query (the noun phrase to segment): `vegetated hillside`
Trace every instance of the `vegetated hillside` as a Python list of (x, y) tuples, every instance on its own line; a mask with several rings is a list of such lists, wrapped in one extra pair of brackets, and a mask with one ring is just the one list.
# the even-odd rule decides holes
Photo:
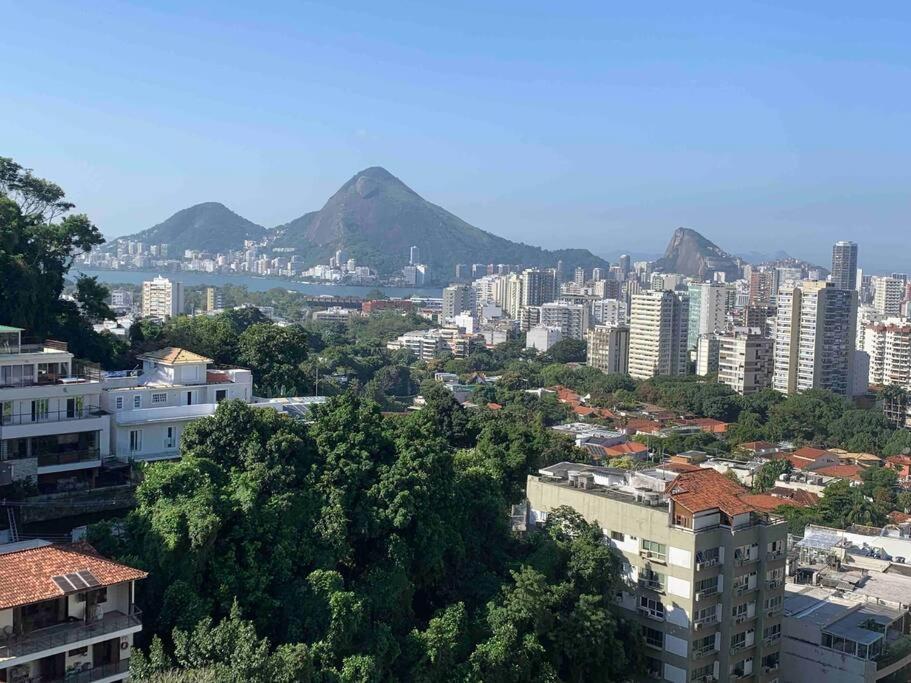
[(179, 211), (161, 223), (135, 234), (119, 239), (130, 240), (137, 240), (150, 244), (169, 244), (169, 257), (181, 256), (184, 250), (189, 249), (211, 252), (222, 252), (241, 249), (245, 240), (260, 241), (268, 231), (262, 226), (258, 225), (235, 213), (219, 202), (204, 202)]
[(326, 203), (320, 211), (306, 214), (274, 229), (269, 238), (272, 247), (293, 247), (309, 263), (324, 263), (337, 249), (344, 249), (361, 264), (377, 268), (381, 274), (388, 274), (407, 266), (410, 246), (416, 245), (420, 248), (421, 260), (430, 265), (435, 279), (444, 281), (453, 277), (456, 263), (504, 263), (551, 267), (562, 259), (566, 273), (580, 265), (589, 268), (606, 266), (606, 262), (585, 249), (569, 249), (552, 251), (502, 238), (473, 226), (437, 205), (427, 201), (382, 167), (372, 167), (360, 172), (343, 185)]
[(696, 231), (682, 227), (676, 229), (662, 257), (655, 262), (655, 270), (668, 273), (677, 273), (704, 280), (711, 279), (716, 272), (723, 272), (729, 281), (740, 278), (742, 261), (726, 252)]

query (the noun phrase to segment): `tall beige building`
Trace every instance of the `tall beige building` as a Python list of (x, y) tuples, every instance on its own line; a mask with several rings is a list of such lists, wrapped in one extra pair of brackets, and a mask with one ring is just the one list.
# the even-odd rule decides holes
[(617, 600), (639, 625), (644, 636), (646, 667), (650, 678), (678, 683), (747, 680), (757, 683), (771, 683), (780, 679), (780, 641), (786, 557), (787, 526), (752, 503), (758, 498), (710, 467), (680, 474), (661, 468), (634, 472), (566, 463), (544, 468), (527, 480), (527, 524), (542, 524), (559, 507), (568, 506), (602, 527), (606, 539), (619, 555), (629, 583)]
[(822, 281), (804, 281), (797, 286), (780, 290), (778, 294), (775, 330), (773, 388), (784, 393), (792, 394), (811, 389), (824, 389), (850, 397), (854, 392), (854, 366), (858, 299), (856, 291), (837, 289), (833, 283)]
[(587, 333), (587, 364), (605, 373), (628, 373), (629, 328), (625, 326), (597, 325)]
[(647, 379), (656, 375), (685, 375), (688, 371), (687, 337), (688, 333), (688, 295), (666, 291), (647, 291), (632, 296), (630, 317), (629, 374), (636, 379)]
[(868, 324), (864, 336), (864, 350), (870, 357), (870, 383), (876, 385), (896, 385), (911, 391), (911, 320), (900, 318), (893, 318), (880, 322)]
[(773, 366), (773, 341), (763, 335), (759, 328), (736, 328), (719, 336), (719, 348), (718, 381), (727, 385), (741, 395), (751, 394), (771, 386)]
[(901, 304), (904, 299), (905, 291), (905, 283), (903, 279), (892, 277), (877, 277), (874, 281), (874, 307), (877, 312), (885, 316), (897, 316), (901, 314)]
[(183, 285), (179, 282), (175, 282), (163, 277), (159, 276), (149, 281), (144, 281), (142, 285), (142, 313), (143, 317), (167, 318), (181, 314), (184, 310), (184, 300)]

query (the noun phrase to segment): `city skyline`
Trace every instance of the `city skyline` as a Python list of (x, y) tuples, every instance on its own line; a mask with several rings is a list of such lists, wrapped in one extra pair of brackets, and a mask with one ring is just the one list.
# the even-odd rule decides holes
[(218, 201), (267, 228), (320, 207), (335, 186), (361, 168), (383, 164), (429, 199), (484, 230), (550, 248), (582, 245), (608, 258), (618, 252), (657, 256), (675, 226), (695, 228), (736, 255), (780, 250), (824, 265), (835, 238), (861, 244), (860, 267), (881, 272), (900, 270), (907, 209), (904, 124), (908, 98), (895, 85), (908, 70), (908, 55), (902, 48), (908, 10), (894, 5), (876, 18), (809, 8), (747, 6), (718, 12), (667, 9), (659, 18), (631, 9), (608, 9), (587, 5), (557, 11), (507, 5), (485, 12), (480, 30), (469, 12), (334, 7), (316, 4), (261, 13), (222, 7), (216, 20), (193, 8), (94, 7), (84, 10), (52, 3), (51, 19), (31, 5), (8, 8), (9, 35), (0, 51), (8, 63), (21, 64), (28, 26), (41, 21), (47, 49), (9, 74), (0, 89), (9, 106), (0, 115), (4, 153), (58, 181), (109, 237), (132, 234), (195, 202)]

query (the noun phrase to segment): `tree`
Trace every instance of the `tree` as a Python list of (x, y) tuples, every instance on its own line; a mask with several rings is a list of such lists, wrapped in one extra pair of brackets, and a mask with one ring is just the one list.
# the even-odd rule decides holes
[(753, 491), (760, 493), (767, 491), (775, 486), (780, 476), (790, 472), (793, 468), (790, 462), (786, 459), (768, 461), (760, 467), (754, 476), (753, 481)]
[(885, 456), (911, 453), (911, 430), (907, 429), (897, 429), (892, 434), (882, 449), (882, 454)]
[(107, 292), (96, 281), (82, 277), (76, 278), (76, 302), (61, 299), (66, 277), (77, 255), (88, 251), (104, 242), (99, 229), (83, 214), (67, 214), (75, 206), (65, 200), (64, 191), (54, 183), (40, 178), (11, 159), (0, 157), (0, 321), (23, 328), (32, 336), (64, 338), (77, 355), (107, 364), (118, 349), (109, 339), (105, 339), (93, 331), (90, 323), (114, 317), (103, 302)]
[(830, 436), (830, 426), (838, 420), (850, 407), (849, 402), (842, 397), (824, 390), (812, 389), (800, 394), (789, 396), (786, 400), (771, 407), (769, 411), (769, 421), (767, 427), (768, 436), (774, 440), (796, 440), (802, 442), (816, 443), (825, 442)]
[(252, 325), (242, 332), (238, 339), (238, 360), (252, 371), (256, 390), (262, 396), (278, 396), (290, 393), (303, 393), (306, 388), (306, 379), (301, 366), (308, 356), (308, 335), (300, 326), (281, 327), (274, 325), (262, 323)]
[(880, 453), (892, 435), (892, 429), (885, 417), (880, 411), (855, 409), (846, 411), (829, 425), (829, 436), (828, 443), (854, 452)]
[(585, 341), (570, 338), (566, 338), (556, 343), (547, 350), (542, 356), (542, 360), (546, 362), (557, 363), (569, 363), (574, 362), (581, 363), (585, 362), (587, 354), (587, 345)]

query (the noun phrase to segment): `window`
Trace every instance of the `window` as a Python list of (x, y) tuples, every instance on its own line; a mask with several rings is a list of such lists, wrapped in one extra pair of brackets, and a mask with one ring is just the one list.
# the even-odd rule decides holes
[(712, 566), (718, 564), (720, 557), (720, 552), (718, 547), (713, 548), (708, 548), (697, 552), (696, 557), (697, 569), (700, 568)]
[(694, 623), (707, 624), (714, 623), (717, 619), (717, 607), (713, 605), (713, 606), (701, 608), (694, 614)]
[(216, 403), (219, 403), (223, 401), (227, 398), (227, 390), (223, 389), (218, 389), (220, 390), (216, 390), (215, 399), (216, 397)]
[(659, 659), (651, 657), (645, 657), (646, 675), (651, 678), (658, 679), (663, 679), (663, 662)]
[(174, 448), (176, 444), (175, 429), (172, 425), (166, 428), (165, 443), (165, 448), (170, 449)]
[(142, 430), (130, 430), (130, 444), (129, 448), (131, 453), (135, 453), (142, 450)]
[(165, 404), (167, 401), (167, 393), (153, 393), (151, 396), (151, 402), (153, 405), (158, 404)]
[(777, 611), (781, 609), (783, 600), (783, 596), (778, 596), (770, 597), (765, 600), (765, 607), (766, 611), (771, 612)]
[(702, 657), (716, 650), (715, 643), (716, 638), (714, 634), (695, 640), (693, 643), (693, 652), (695, 657)]
[(641, 547), (640, 554), (644, 557), (657, 561), (663, 562), (666, 558), (666, 545), (646, 539), (641, 540)]
[(700, 681), (714, 679), (714, 663), (710, 663), (694, 669), (691, 678), (692, 681)]
[(646, 568), (639, 572), (638, 585), (641, 587), (656, 591), (664, 592), (666, 584), (666, 575), (655, 572), (648, 568)]
[(33, 422), (47, 420), (49, 413), (49, 399), (37, 399), (31, 401), (31, 417)]
[(781, 624), (775, 624), (771, 626), (764, 629), (764, 640), (771, 642), (779, 639), (781, 632)]
[(625, 540), (625, 535), (623, 532), (615, 531), (610, 531), (610, 539), (617, 541), (621, 541), (621, 542)]
[(640, 610), (644, 612), (649, 616), (656, 619), (664, 620), (665, 612), (663, 603), (659, 600), (650, 598), (646, 596), (640, 596)]
[(141, 394), (136, 394), (133, 398), (133, 408), (141, 408), (142, 404), (142, 398)]
[(193, 392), (189, 390), (186, 394), (186, 405), (192, 405), (193, 403)]
[(766, 572), (766, 577), (769, 587), (775, 587), (780, 584), (783, 580), (783, 568), (777, 568)]
[(67, 657), (86, 657), (88, 654), (88, 646), (83, 647), (67, 651)]
[(748, 603), (742, 603), (733, 606), (732, 611), (732, 617), (736, 619), (737, 617), (746, 616), (748, 613)]
[(710, 595), (717, 592), (718, 582), (718, 577), (712, 577), (700, 580), (695, 583), (695, 591), (697, 595), (704, 596)]
[(0, 424), (8, 424), (12, 421), (13, 407), (13, 401), (4, 401), (0, 403)]
[(123, 409), (124, 403), (124, 397), (118, 395), (115, 399), (115, 409), (119, 410)]
[(646, 644), (654, 648), (663, 649), (664, 645), (664, 633), (658, 629), (654, 629), (649, 627), (645, 627), (644, 632)]
[(745, 647), (746, 643), (746, 632), (741, 632), (735, 634), (731, 636), (731, 650), (739, 649)]

